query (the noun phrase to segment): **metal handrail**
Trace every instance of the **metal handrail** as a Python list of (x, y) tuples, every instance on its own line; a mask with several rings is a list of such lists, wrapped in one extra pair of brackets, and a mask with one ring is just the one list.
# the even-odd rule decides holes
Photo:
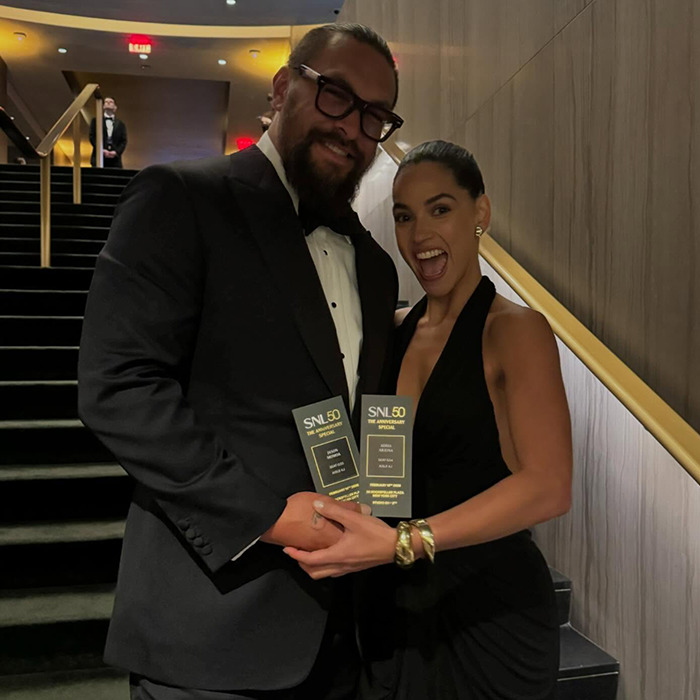
[[(26, 157), (39, 159), (40, 167), (40, 267), (49, 267), (51, 254), (51, 198), (50, 194), (51, 156), (58, 141), (73, 123), (73, 203), (81, 204), (81, 157), (80, 153), (81, 131), (80, 115), (82, 110), (92, 97), (96, 99), (96, 124), (101, 124), (103, 100), (98, 83), (87, 84), (48, 132), (36, 148), (29, 142), (4, 108), (0, 107), (0, 126), (10, 139)], [(96, 142), (95, 147), (96, 167), (103, 167), (103, 130), (96, 127)]]
[[(481, 236), (479, 253), (506, 282), (530, 307), (539, 311), (546, 317), (556, 335), (583, 363), (598, 379), (635, 417), (674, 458), (696, 482), (700, 485), (700, 434), (691, 426), (556, 299), (488, 234)], [(398, 164), (406, 152), (393, 141), (382, 144), (386, 153)]]

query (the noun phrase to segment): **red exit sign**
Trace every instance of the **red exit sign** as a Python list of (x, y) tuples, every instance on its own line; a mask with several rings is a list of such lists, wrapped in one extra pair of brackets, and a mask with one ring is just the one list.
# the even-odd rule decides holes
[(129, 37), (129, 53), (150, 54), (152, 50), (152, 41), (150, 37), (142, 35), (133, 35)]

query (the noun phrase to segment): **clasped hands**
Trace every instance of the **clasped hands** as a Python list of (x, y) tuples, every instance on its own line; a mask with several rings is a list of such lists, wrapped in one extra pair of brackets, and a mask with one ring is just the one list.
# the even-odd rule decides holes
[(275, 524), (261, 537), (262, 541), (283, 546), (286, 554), (297, 561), (305, 572), (313, 579), (341, 576), (393, 561), (396, 541), (396, 531), (381, 520), (369, 515), (369, 506), (351, 502), (339, 502), (327, 496), (309, 492), (300, 492), (289, 497), (286, 508)]

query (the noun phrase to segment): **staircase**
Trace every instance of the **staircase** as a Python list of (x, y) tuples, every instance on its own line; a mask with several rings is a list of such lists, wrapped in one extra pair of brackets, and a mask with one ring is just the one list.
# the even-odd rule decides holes
[[(83, 205), (72, 205), (71, 171), (67, 168), (52, 168), (52, 269), (39, 269), (39, 176), (37, 166), (0, 166), (0, 698), (7, 700), (127, 700), (126, 673), (103, 666), (102, 651), (111, 610), (125, 517), (132, 487), (127, 476), (77, 418), (77, 356), (83, 312), (96, 257), (106, 238), (114, 206), (132, 171), (83, 170)], [(560, 613), (561, 637), (559, 700), (615, 700), (619, 663), (572, 628), (569, 622), (571, 581), (552, 570)]]
[(125, 673), (103, 666), (102, 650), (111, 609), (125, 518), (131, 487), (128, 477), (77, 418), (77, 355), (83, 311), (97, 254), (105, 242), (116, 200), (134, 171), (83, 170), (83, 205), (72, 205), (71, 169), (52, 167), (52, 269), (39, 269), (39, 171), (34, 166), (0, 166), (0, 698), (7, 700), (81, 699), (124, 700), (129, 697)]
[(560, 663), (557, 696), (557, 700), (616, 700), (619, 675), (619, 663), (603, 650), (572, 627), (570, 621), (570, 613), (572, 590), (571, 581), (556, 570), (550, 569), (555, 588), (560, 627)]

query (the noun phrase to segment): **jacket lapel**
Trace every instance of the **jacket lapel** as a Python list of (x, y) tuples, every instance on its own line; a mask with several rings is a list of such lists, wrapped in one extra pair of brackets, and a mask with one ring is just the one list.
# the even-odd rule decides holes
[(289, 304), (297, 327), (312, 358), (333, 396), (342, 395), (348, 404), (348, 390), (335, 328), (316, 269), (307, 247), (302, 229), (290, 198), (269, 161), (256, 147), (249, 147), (232, 158), (232, 171), (229, 183), (239, 210), (244, 214), (250, 231), (270, 270), (272, 278)]
[[(359, 418), (361, 395), (365, 393), (378, 393), (381, 375), (392, 327), (392, 320), (387, 314), (387, 308), (391, 304), (390, 300), (385, 300), (382, 295), (390, 296), (391, 280), (387, 278), (388, 271), (381, 251), (368, 232), (363, 229), (361, 234), (354, 237), (356, 252), (356, 264), (359, 294), (362, 308), (363, 330), (363, 342), (358, 371), (359, 377), (354, 414)], [(382, 287), (382, 280), (387, 283)]]

